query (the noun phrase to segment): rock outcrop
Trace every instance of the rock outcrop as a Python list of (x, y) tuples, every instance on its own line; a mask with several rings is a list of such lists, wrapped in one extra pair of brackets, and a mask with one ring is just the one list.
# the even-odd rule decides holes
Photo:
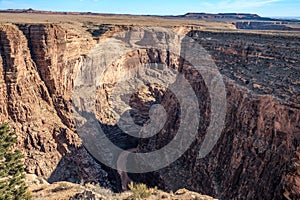
[[(33, 199), (56, 200), (58, 199), (63, 200), (122, 200), (137, 199), (138, 191), (128, 191), (121, 193), (114, 193), (107, 189), (103, 188), (98, 185), (88, 184), (83, 185), (81, 184), (76, 184), (68, 182), (58, 182), (50, 184), (46, 181), (39, 177), (32, 175), (27, 175), (27, 184), (29, 187), (30, 194), (32, 195)], [(183, 200), (195, 200), (199, 199), (204, 200), (216, 200), (214, 198), (194, 192), (189, 191), (186, 189), (180, 189), (174, 193), (170, 193), (164, 192), (155, 188), (146, 188), (143, 190), (139, 191), (140, 193), (144, 192), (148, 193), (148, 197), (142, 199), (148, 200), (163, 199), (170, 200), (174, 200), (178, 199)]]

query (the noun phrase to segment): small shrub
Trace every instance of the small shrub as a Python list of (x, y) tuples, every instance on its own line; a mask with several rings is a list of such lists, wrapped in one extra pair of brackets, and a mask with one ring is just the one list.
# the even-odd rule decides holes
[(134, 184), (132, 181), (128, 186), (130, 190), (133, 194), (131, 197), (131, 199), (135, 200), (139, 200), (140, 199), (149, 197), (151, 194), (151, 193), (145, 184)]
[(72, 187), (65, 183), (60, 183), (57, 187), (51, 190), (51, 191), (55, 193), (56, 192), (58, 192), (71, 189)]
[(113, 194), (112, 193), (110, 190), (103, 188), (98, 184), (95, 185), (91, 184), (90, 185), (89, 183), (85, 185), (86, 188), (97, 194), (105, 196), (109, 196)]

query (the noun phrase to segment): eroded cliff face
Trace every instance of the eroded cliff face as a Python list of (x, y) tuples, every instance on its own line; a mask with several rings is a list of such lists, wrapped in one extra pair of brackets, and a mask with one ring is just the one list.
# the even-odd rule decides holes
[[(189, 81), (197, 95), (201, 113), (198, 134), (190, 149), (178, 160), (168, 167), (152, 173), (131, 175), (132, 179), (138, 181), (143, 181), (152, 186), (158, 185), (167, 190), (175, 190), (184, 186), (192, 190), (203, 192), (222, 199), (261, 199), (298, 198), (299, 188), (297, 169), (298, 164), (299, 122), (300, 118), (299, 105), (299, 73), (297, 67), (299, 63), (299, 39), (266, 35), (217, 33), (190, 31), (189, 35), (201, 44), (211, 55), (224, 77), (227, 91), (227, 114), (225, 127), (217, 144), (209, 155), (202, 159), (198, 159), (199, 148), (203, 142), (209, 122), (210, 108), (209, 94), (201, 75), (190, 69), (190, 65), (174, 55), (159, 51), (153, 50), (133, 52), (111, 66), (106, 72), (102, 87), (99, 92), (98, 117), (103, 124), (112, 124), (111, 129), (107, 131), (112, 133), (111, 139), (115, 141), (124, 137), (122, 131), (116, 127), (116, 119), (110, 109), (116, 102), (109, 101), (114, 90), (118, 87), (117, 82), (122, 73), (128, 73), (128, 68), (135, 67), (142, 71), (148, 71), (139, 67), (146, 63), (160, 63), (172, 67), (184, 74)], [(158, 102), (162, 104), (168, 114), (168, 119), (162, 131), (151, 139), (140, 139), (137, 146), (139, 152), (152, 152), (161, 148), (170, 142), (177, 133), (180, 122), (180, 106), (172, 93), (164, 88), (149, 84), (135, 93), (131, 99), (131, 115), (136, 123), (143, 124), (149, 119), (150, 106)], [(127, 137), (128, 144), (127, 148), (133, 148), (134, 138)], [(134, 76), (138, 80), (140, 76), (137, 71)], [(291, 47), (286, 48), (287, 42)]]
[(81, 144), (81, 140), (75, 133), (72, 124), (70, 101), (72, 88), (73, 72), (77, 70), (82, 59), (82, 55), (89, 50), (94, 43), (92, 39), (73, 30), (67, 30), (55, 25), (1, 25), (0, 29), (1, 75), (1, 111), (0, 116), (2, 122), (6, 121), (10, 123), (17, 133), (19, 141), (18, 147), (23, 151), (26, 157), (25, 162), (27, 173), (33, 173), (46, 178), (51, 182), (55, 181), (64, 180), (76, 182), (93, 180), (99, 182), (105, 186), (110, 186), (106, 172), (93, 159), (87, 152)]
[[(152, 104), (162, 103), (168, 115), (168, 119), (161, 133), (148, 139), (128, 138), (115, 124), (116, 117), (109, 110), (114, 104), (109, 100), (117, 79), (131, 68), (147, 63), (161, 63), (183, 73), (196, 92), (201, 114), (197, 136), (188, 151), (178, 160), (165, 169), (145, 174), (130, 174), (131, 178), (136, 181), (142, 181), (152, 186), (158, 185), (162, 189), (174, 191), (182, 187), (223, 199), (278, 199), (285, 198), (298, 199), (300, 194), (299, 169), (300, 110), (299, 91), (300, 38), (296, 37), (263, 34), (227, 33), (191, 31), (186, 34), (194, 39), (209, 52), (224, 78), (227, 95), (227, 110), (225, 127), (218, 142), (209, 155), (202, 159), (197, 159), (199, 148), (203, 141), (209, 123), (210, 105), (209, 93), (201, 75), (193, 70), (191, 65), (178, 56), (154, 49), (134, 51), (117, 61), (105, 73), (102, 87), (98, 88), (96, 105), (97, 117), (111, 139), (117, 144), (126, 149), (135, 148), (140, 152), (147, 152), (159, 149), (169, 142), (176, 134), (180, 117), (178, 102), (172, 93), (165, 88), (155, 84), (147, 84), (131, 96), (130, 103), (133, 118), (137, 124), (144, 124), (149, 118), (149, 110)], [(0, 32), (0, 94), (0, 121), (10, 121), (15, 129), (19, 140), (19, 146), (26, 155), (26, 172), (46, 177), (51, 181), (65, 180), (74, 182), (82, 180), (99, 182), (104, 186), (112, 186), (107, 174), (103, 169), (88, 153), (83, 147), (80, 139), (77, 135), (71, 111), (72, 92), (75, 78), (90, 51), (96, 44), (102, 34), (91, 34), (74, 29), (66, 29), (56, 25), (0, 25)], [(115, 27), (115, 31), (121, 31), (122, 27)]]
[[(298, 147), (299, 131), (299, 109), (292, 108), (281, 104), (271, 96), (256, 96), (250, 93), (247, 93), (245, 88), (239, 88), (232, 84), (228, 84), (228, 112), (226, 120), (226, 126), (221, 137), (211, 153), (206, 157), (202, 159), (197, 159), (199, 147), (203, 140), (203, 132), (199, 133), (197, 142), (177, 161), (167, 168), (153, 173), (131, 176), (145, 181), (150, 184), (157, 180), (155, 183), (168, 190), (175, 190), (183, 185), (192, 190), (200, 191), (222, 199), (279, 199), (283, 198), (283, 193), (295, 200), (299, 192), (298, 173), (298, 156), (299, 151)], [(157, 149), (158, 144), (165, 144), (166, 138), (157, 136), (159, 137), (139, 145), (140, 149), (152, 150)]]
[[(187, 34), (192, 37), (208, 51), (213, 58), (225, 80), (227, 92), (227, 113), (225, 127), (217, 144), (209, 155), (202, 159), (197, 159), (199, 147), (203, 141), (206, 129), (204, 121), (200, 122), (204, 127), (200, 127), (197, 139), (190, 149), (178, 160), (170, 166), (166, 168), (153, 173), (131, 176), (139, 180), (143, 180), (149, 184), (153, 183), (153, 179), (158, 181), (154, 183), (166, 189), (175, 190), (183, 185), (189, 189), (203, 192), (222, 199), (275, 199), (288, 198), (295, 199), (299, 198), (298, 164), (299, 160), (299, 137), (300, 131), (299, 122), (300, 118), (299, 101), (299, 38), (279, 37), (268, 35), (217, 33), (193, 31)], [(152, 138), (148, 141), (141, 141), (139, 145), (140, 152), (158, 149), (159, 144), (164, 144), (169, 140), (159, 134), (156, 138)], [(208, 93), (202, 90), (201, 96), (208, 97)], [(206, 109), (200, 107), (201, 113), (207, 113)], [(194, 89), (201, 84), (193, 84)], [(179, 113), (175, 109), (169, 113)], [(168, 133), (174, 133), (170, 128)], [(195, 78), (198, 82), (201, 78)]]

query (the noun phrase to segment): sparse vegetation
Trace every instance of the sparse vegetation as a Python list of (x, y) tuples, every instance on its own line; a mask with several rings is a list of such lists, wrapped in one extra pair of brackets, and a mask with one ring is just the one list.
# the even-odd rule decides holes
[(107, 189), (106, 189), (102, 187), (98, 184), (96, 184), (94, 185), (89, 183), (84, 186), (84, 187), (96, 193), (97, 194), (103, 195), (104, 196), (108, 196), (113, 194), (111, 190)]
[(135, 200), (139, 200), (144, 198), (148, 198), (151, 194), (150, 190), (149, 190), (145, 184), (134, 184), (132, 181), (128, 186), (131, 192), (133, 193), (131, 197), (130, 198), (130, 199)]
[(8, 124), (4, 124), (0, 126), (0, 200), (24, 200), (31, 199), (31, 195), (25, 191), (27, 188), (25, 182), (25, 177), (24, 166), (21, 159), (24, 158), (20, 151), (12, 149), (17, 141), (16, 137), (14, 132), (10, 131)]
[(72, 187), (65, 183), (60, 183), (56, 188), (52, 189), (52, 193), (53, 191), (54, 193), (66, 190), (68, 190)]
[[(40, 185), (38, 189), (31, 190), (33, 195), (34, 199), (53, 200), (57, 200), (58, 198), (62, 200), (76, 200), (95, 199), (118, 200), (158, 200), (162, 199), (173, 200), (195, 200), (199, 199), (204, 200), (214, 200), (213, 198), (183, 189), (176, 191), (175, 193), (171, 192), (168, 193), (158, 189), (157, 187), (152, 188), (148, 188), (145, 184), (136, 184), (132, 183), (128, 186), (132, 189), (121, 193), (115, 193), (98, 185), (89, 184), (82, 185), (66, 182), (57, 182), (50, 184), (46, 184)], [(35, 188), (37, 186), (32, 186)]]

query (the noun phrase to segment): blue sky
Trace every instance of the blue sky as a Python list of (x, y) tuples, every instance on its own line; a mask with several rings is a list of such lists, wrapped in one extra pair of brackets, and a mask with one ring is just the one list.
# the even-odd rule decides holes
[(295, 16), (300, 17), (300, 0), (202, 0), (145, 0), (30, 0), (0, 0), (0, 9), (17, 8), (30, 8), (42, 10), (69, 11), (85, 11), (105, 13), (141, 14), (147, 14), (172, 15), (184, 14), (188, 12), (205, 12), (212, 13), (229, 12), (256, 13), (262, 16), (288, 16), (286, 17)]

